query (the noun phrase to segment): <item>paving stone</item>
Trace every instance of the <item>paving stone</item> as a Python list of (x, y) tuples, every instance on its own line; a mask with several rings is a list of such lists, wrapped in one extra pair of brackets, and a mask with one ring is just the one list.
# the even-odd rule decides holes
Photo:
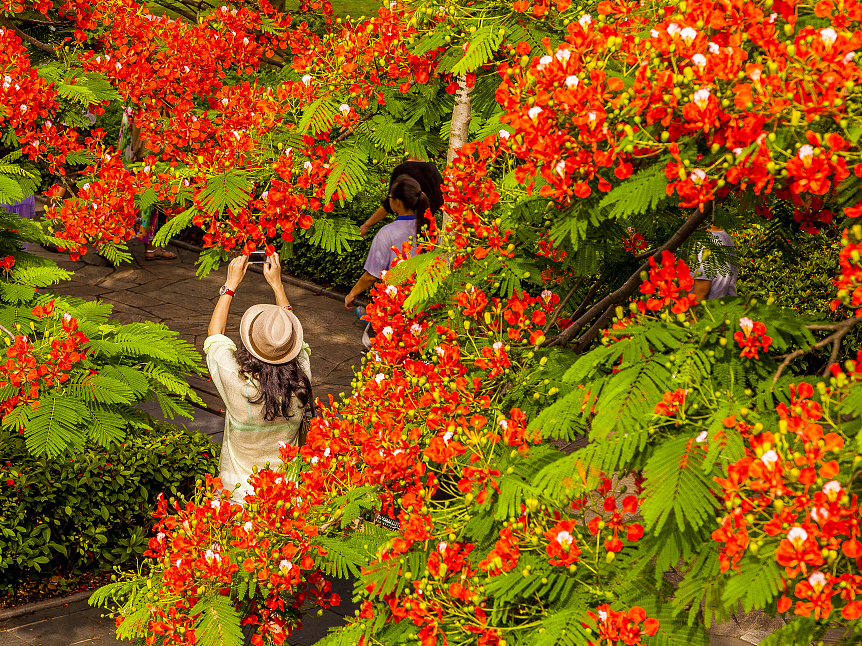
[(99, 298), (102, 294), (109, 293), (110, 289), (84, 283), (76, 283), (64, 282), (52, 288), (55, 292), (68, 296), (77, 297), (91, 300)]
[[(150, 295), (133, 292), (124, 289), (110, 292), (109, 296), (112, 301), (121, 303), (125, 305), (137, 308), (149, 308), (162, 305), (165, 301)], [(136, 285), (127, 282), (132, 288)], [(100, 287), (105, 285), (104, 282)]]

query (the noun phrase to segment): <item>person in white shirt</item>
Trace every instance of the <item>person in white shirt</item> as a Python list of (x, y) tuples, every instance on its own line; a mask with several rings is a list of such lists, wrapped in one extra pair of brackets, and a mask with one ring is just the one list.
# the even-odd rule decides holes
[(312, 403), (310, 348), (303, 340), (303, 329), (284, 292), (278, 255), (274, 253), (263, 266), (264, 275), (274, 292), (275, 304), (261, 304), (250, 307), (243, 315), (240, 325), (240, 347), (224, 334), (231, 301), (246, 272), (249, 257), (240, 255), (229, 264), (227, 279), (213, 313), (204, 345), (207, 363), (213, 382), (225, 404), (226, 416), (220, 463), (220, 477), (224, 486), (234, 490), (232, 501), (240, 505), (252, 488), (247, 481), (254, 466), (261, 468), (268, 462), (274, 467), (279, 466), (279, 443), (297, 446), (304, 412)]

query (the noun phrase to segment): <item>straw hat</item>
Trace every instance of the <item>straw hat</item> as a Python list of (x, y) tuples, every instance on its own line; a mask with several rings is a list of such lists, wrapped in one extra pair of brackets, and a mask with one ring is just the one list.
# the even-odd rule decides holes
[(243, 315), (240, 325), (240, 335), (243, 343), (250, 354), (268, 364), (283, 364), (295, 358), (300, 352), (303, 342), (303, 329), (297, 317), (287, 308), (271, 304), (261, 304), (250, 307)]

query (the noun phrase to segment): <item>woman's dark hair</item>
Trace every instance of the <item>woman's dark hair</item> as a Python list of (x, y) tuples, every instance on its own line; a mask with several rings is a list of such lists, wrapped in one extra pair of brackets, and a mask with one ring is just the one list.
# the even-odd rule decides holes
[(263, 403), (264, 420), (271, 421), (278, 417), (291, 417), (291, 400), (295, 395), (303, 409), (307, 406), (311, 393), (311, 384), (308, 377), (295, 358), (283, 364), (269, 364), (256, 358), (240, 343), (236, 352), (236, 358), (243, 376), (255, 379), (260, 384), (259, 397), (248, 400), (254, 404)]
[(428, 213), (430, 206), (429, 198), (423, 191), (418, 181), (408, 175), (404, 174), (398, 176), (392, 184), (390, 190), (390, 197), (399, 199), (407, 210), (416, 214), (416, 238), (426, 224), (432, 231), (436, 225), (433, 214), (429, 218)]

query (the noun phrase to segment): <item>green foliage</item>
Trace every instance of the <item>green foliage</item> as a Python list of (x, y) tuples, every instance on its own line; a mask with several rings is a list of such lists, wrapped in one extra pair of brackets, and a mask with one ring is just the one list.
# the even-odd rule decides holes
[(608, 218), (614, 218), (626, 217), (637, 214), (654, 211), (664, 202), (669, 199), (665, 191), (668, 181), (660, 164), (656, 164), (638, 173), (627, 182), (616, 187), (603, 198), (599, 205), (600, 208), (610, 207)]
[(152, 509), (157, 495), (173, 496), (190, 493), (196, 480), (217, 469), (219, 447), (211, 444), (206, 436), (194, 434), (136, 413), (137, 423), (121, 429), (126, 441), (105, 446), (89, 441), (72, 455), (55, 458), (32, 457), (21, 434), (4, 434), (0, 443), (0, 478), (3, 494), (0, 498), (0, 590), (8, 592), (24, 581), (59, 574), (68, 575), (96, 567), (109, 570), (115, 566), (127, 566), (141, 556), (147, 545)]
[(198, 198), (203, 206), (207, 209), (221, 214), (226, 210), (237, 212), (248, 204), (250, 196), (248, 179), (244, 173), (235, 171), (228, 171), (207, 178), (206, 187), (199, 193)]

